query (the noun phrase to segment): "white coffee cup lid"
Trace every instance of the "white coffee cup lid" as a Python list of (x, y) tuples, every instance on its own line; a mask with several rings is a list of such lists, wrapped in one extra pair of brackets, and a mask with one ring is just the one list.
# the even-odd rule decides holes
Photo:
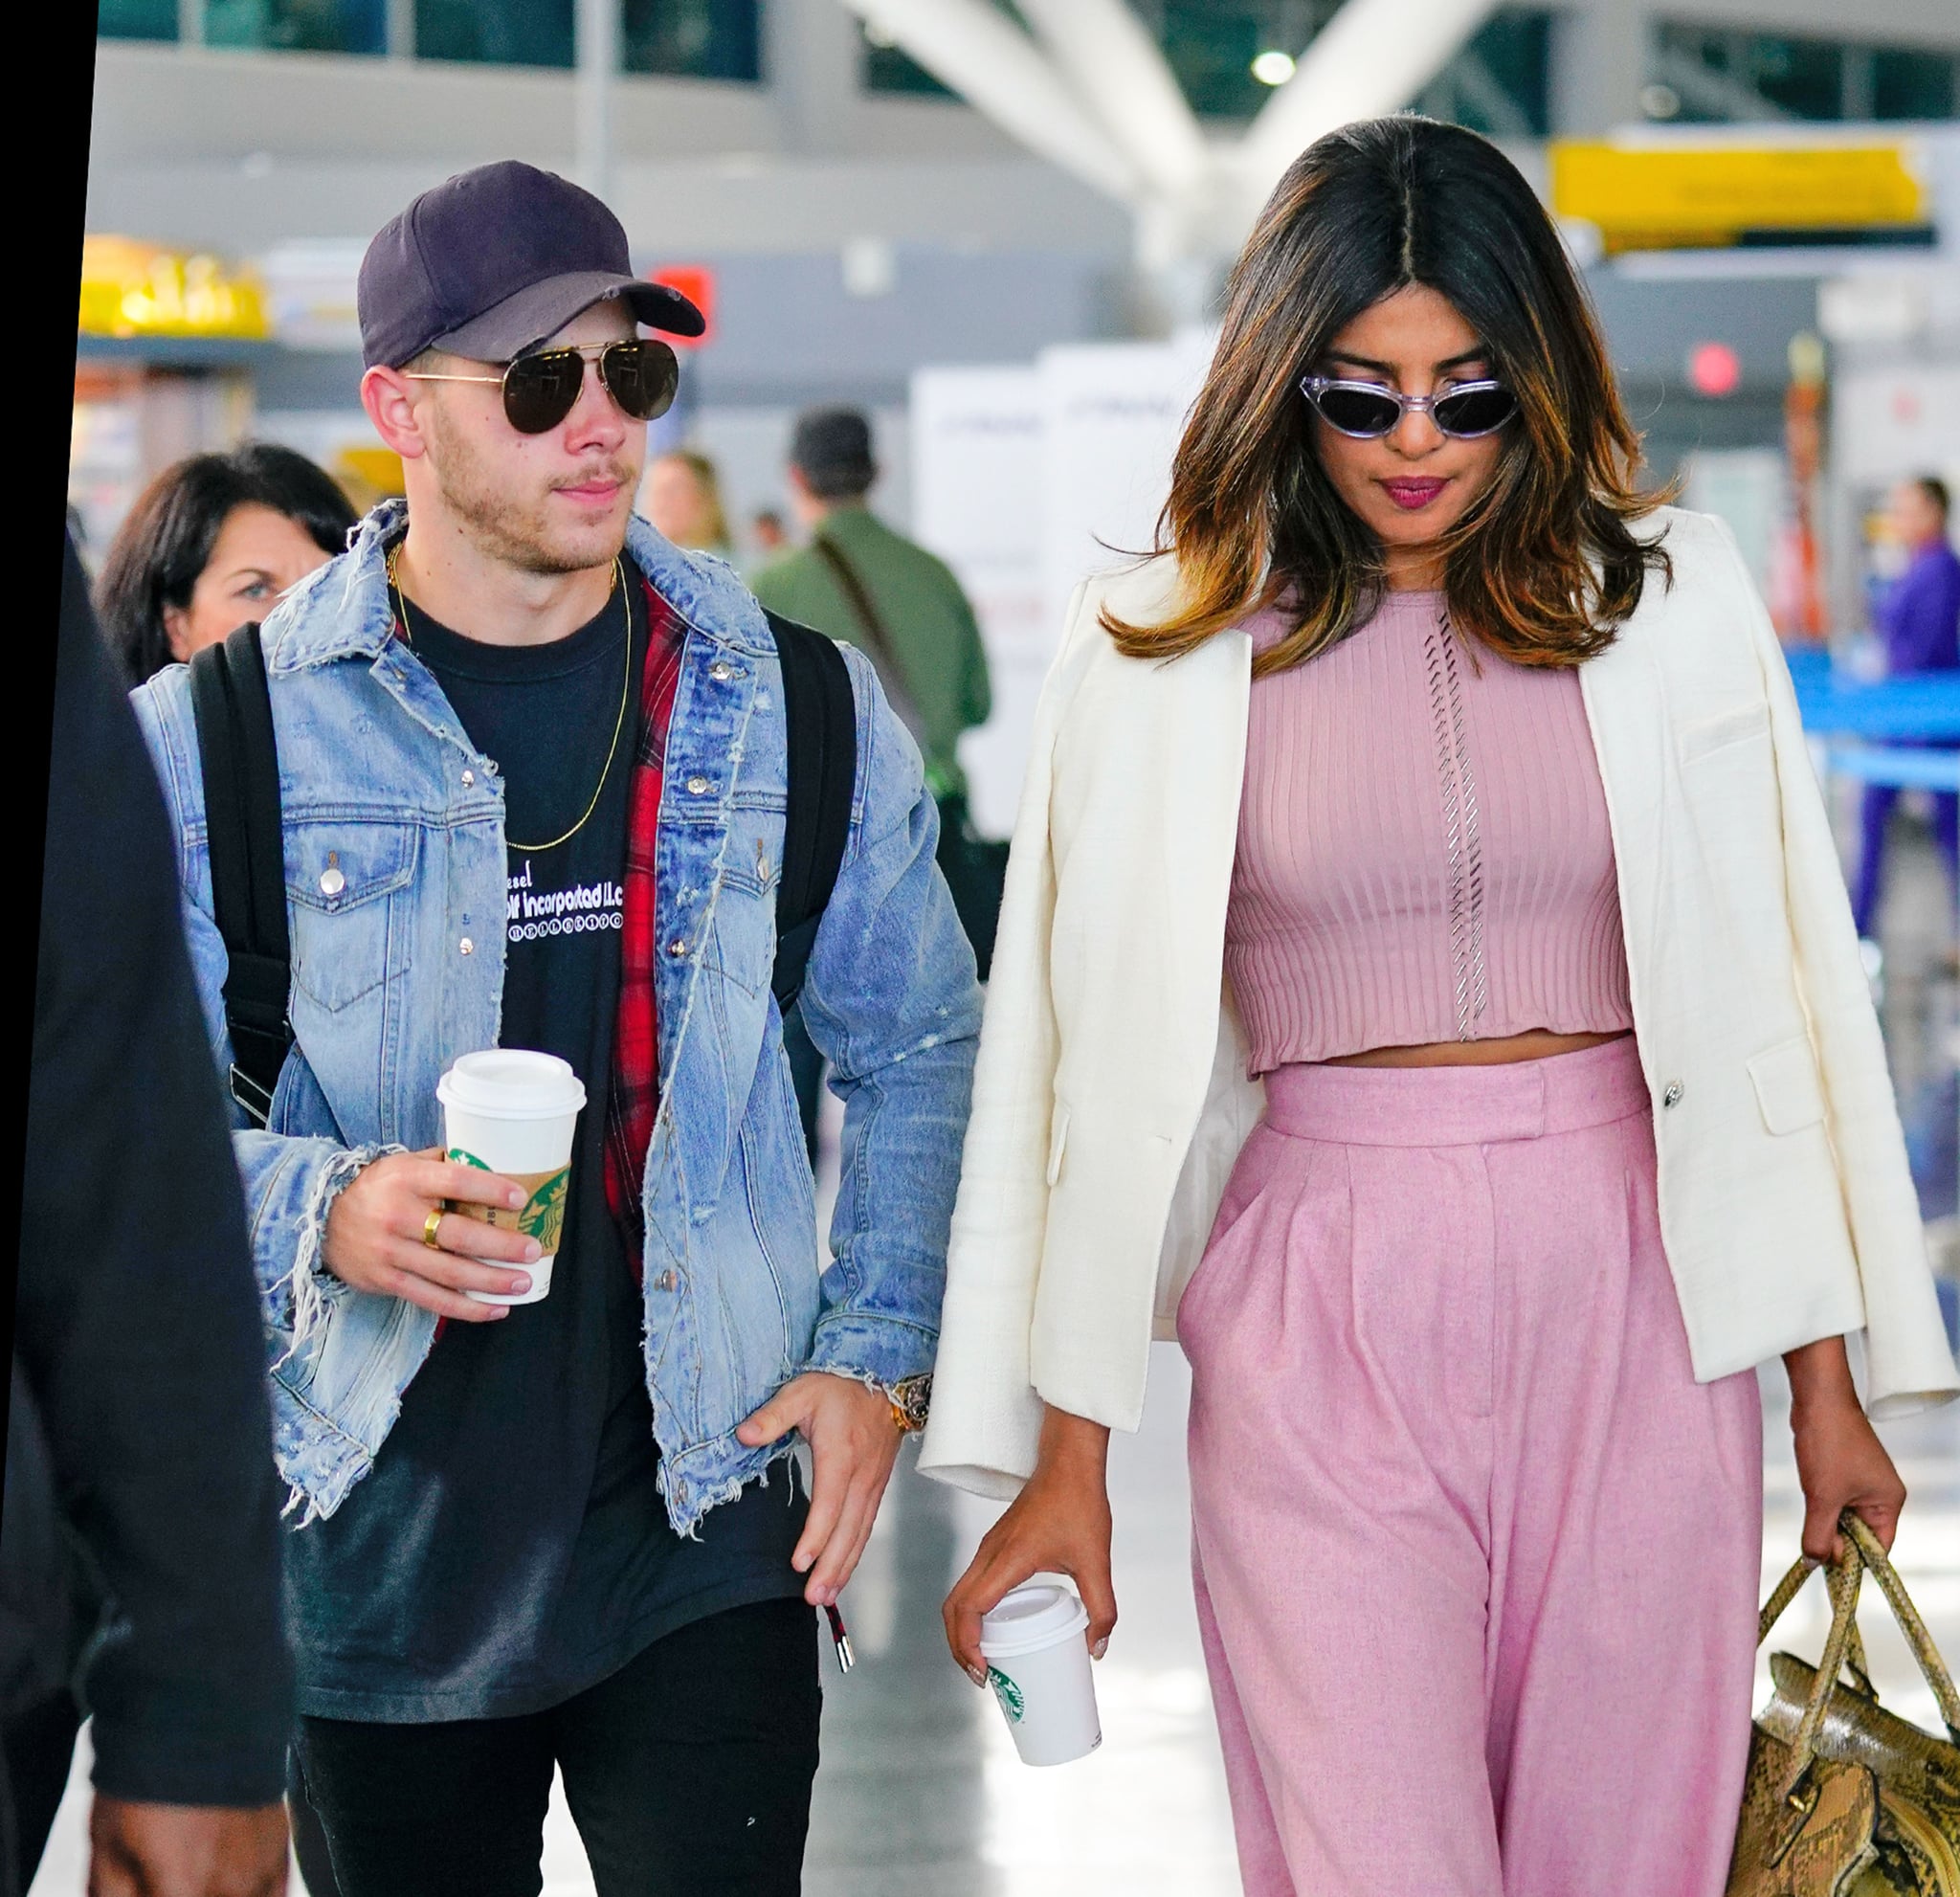
[(436, 1093), (444, 1105), (457, 1107), (487, 1119), (533, 1120), (578, 1112), (587, 1102), (584, 1086), (568, 1061), (546, 1053), (518, 1049), (493, 1049), (460, 1056), (437, 1082)]
[(1029, 1583), (1012, 1591), (981, 1619), (981, 1650), (987, 1657), (1008, 1657), (1056, 1645), (1068, 1636), (1085, 1629), (1089, 1618), (1085, 1606), (1068, 1586), (1050, 1583)]

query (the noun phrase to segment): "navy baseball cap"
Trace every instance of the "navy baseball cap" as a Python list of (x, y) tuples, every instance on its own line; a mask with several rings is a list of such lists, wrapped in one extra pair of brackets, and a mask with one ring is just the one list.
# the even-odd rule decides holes
[(600, 199), (566, 179), (518, 161), (501, 161), (458, 174), (422, 193), (371, 240), (358, 275), (357, 302), (365, 366), (399, 368), (432, 346), (476, 360), (504, 363), (543, 341), (594, 302), (618, 295), (640, 324), (684, 336), (700, 336), (706, 326), (701, 311), (683, 295), (633, 274), (624, 226)]

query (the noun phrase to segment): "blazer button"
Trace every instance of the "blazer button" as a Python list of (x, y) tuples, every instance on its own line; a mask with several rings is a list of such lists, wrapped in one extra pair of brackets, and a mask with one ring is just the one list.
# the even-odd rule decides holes
[(709, 780), (703, 776), (696, 775), (689, 778), (686, 783), (686, 788), (689, 793), (697, 796), (706, 794), (711, 788)]
[(670, 957), (679, 958), (682, 957), (686, 954), (688, 946), (684, 938), (677, 937), (668, 943), (667, 949)]
[(469, 937), (462, 937), (458, 943), (459, 953), (464, 956), (471, 956), (474, 951), (474, 943)]
[(476, 781), (475, 772), (467, 769), (462, 771), (460, 781), (463, 788), (473, 788)]
[(678, 1274), (671, 1268), (659, 1274), (655, 1281), (655, 1289), (668, 1293), (678, 1288)]
[(717, 682), (727, 682), (733, 676), (733, 671), (726, 661), (717, 660), (709, 669), (709, 677)]
[(1680, 1103), (1684, 1090), (1681, 1082), (1677, 1080), (1669, 1082), (1663, 1091), (1662, 1102), (1663, 1108), (1671, 1108)]

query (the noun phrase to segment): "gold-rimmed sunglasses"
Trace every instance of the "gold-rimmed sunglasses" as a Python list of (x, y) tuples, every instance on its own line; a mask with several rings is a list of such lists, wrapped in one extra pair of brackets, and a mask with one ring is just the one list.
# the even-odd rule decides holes
[(571, 346), (520, 355), (503, 366), (500, 374), (447, 373), (404, 371), (409, 379), (501, 385), (503, 411), (513, 429), (533, 436), (554, 429), (569, 415), (580, 398), (587, 362), (594, 363), (601, 385), (624, 414), (637, 421), (649, 421), (668, 412), (678, 391), (679, 364), (673, 347), (655, 339), (633, 339), (590, 346)]

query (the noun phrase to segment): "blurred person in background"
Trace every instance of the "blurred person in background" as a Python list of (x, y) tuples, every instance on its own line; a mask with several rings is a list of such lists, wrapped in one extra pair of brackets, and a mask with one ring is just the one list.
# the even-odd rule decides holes
[[(936, 821), (918, 754), (860, 654), (840, 654), (857, 724), (851, 819), (802, 990), (813, 1035), (844, 1075), (847, 1161), (826, 1265), (771, 1003), (791, 743), (781, 643), (753, 599), (720, 562), (678, 548), (632, 512), (649, 435), (679, 378), (668, 335), (700, 335), (704, 320), (684, 297), (632, 273), (625, 229), (597, 197), (533, 166), (479, 166), (422, 193), (372, 239), (358, 275), (365, 411), (402, 461), (407, 499), (378, 506), (326, 572), (292, 592), (264, 623), (289, 882), (291, 1040), (265, 1122), (234, 1135), (255, 1237), (279, 1471), (291, 1487), (285, 1597), (300, 1676), (291, 1793), (318, 1816), (341, 1897), (535, 1897), (555, 1770), (603, 1897), (790, 1897), (799, 1886), (822, 1711), (815, 1608), (834, 1608), (863, 1550), (905, 1432), (922, 1423), (980, 1005), (969, 954), (932, 857)], [(437, 1082), (460, 1056), (499, 1044), (556, 1056), (585, 1086), (551, 1279), (533, 1287), (540, 1236), (457, 1211), (524, 1208), (528, 1187), (445, 1157)], [(193, 965), (221, 1065), (228, 954), (213, 916), (201, 752), (187, 667), (167, 667), (133, 695), (175, 822)]]
[(105, 632), (134, 684), (224, 638), (240, 624), (262, 621), (281, 593), (344, 548), (357, 516), (336, 481), (304, 456), (277, 444), (250, 442), (229, 452), (193, 455), (164, 470), (139, 497), (104, 556), (95, 600)]
[(961, 733), (985, 722), (991, 711), (991, 687), (985, 651), (972, 609), (951, 569), (936, 556), (888, 526), (868, 506), (879, 474), (868, 419), (857, 410), (834, 408), (806, 412), (795, 423), (787, 468), (794, 513), (812, 536), (807, 547), (783, 553), (754, 576), (755, 595), (769, 609), (858, 647), (871, 658), (893, 703), (920, 745), (934, 798), (964, 797), (966, 782), (955, 753)]
[(286, 1887), (285, 1760), (293, 1706), (292, 1663), (279, 1630), (278, 1504), (257, 1311), (239, 1182), (189, 968), (163, 801), (112, 660), (90, 614), (86, 577), (68, 546), (59, 628), (0, 1558), (0, 1893), (31, 1885), (67, 1778), (82, 1708), (70, 1683), (85, 1651), (79, 1688), (93, 1721), (92, 1897), (272, 1897)]
[(705, 455), (691, 449), (676, 449), (660, 455), (649, 464), (639, 489), (638, 511), (676, 547), (709, 552), (732, 562), (733, 548), (714, 463)]
[(1929, 1409), (1960, 1391), (1836, 848), (1777, 636), (1727, 526), (1638, 489), (1639, 455), (1584, 286), (1532, 186), (1488, 140), (1412, 114), (1349, 124), (1308, 146), (1275, 188), (1230, 279), (1217, 350), (1179, 443), (1154, 557), (1080, 587), (1037, 712), (954, 1225), (936, 1393), (921, 1470), (1010, 1503), (945, 1605), (949, 1646), (981, 1685), (980, 1618), (1037, 1571), (1077, 1577), (1094, 1653), (1113, 1628), (1108, 1436), (1140, 1423), (1153, 1335), (1176, 1334), (1192, 1365), (1189, 1455), (1195, 1593), (1247, 1897), (1450, 1891), (1453, 1897), (1718, 1897), (1726, 1888), (1748, 1760), (1763, 1541), (1761, 1362), (1785, 1361), (1807, 1557), (1833, 1558), (1848, 1508), (1889, 1545), (1906, 1492), (1852, 1381), (1845, 1337), (1860, 1330), (1874, 1414)]
[[(1904, 569), (1875, 599), (1874, 616), (1888, 678), (1901, 678), (1960, 671), (1960, 560), (1949, 541), (1950, 494), (1945, 482), (1929, 475), (1900, 481), (1889, 498), (1889, 531), (1906, 558)], [(1872, 942), (1882, 895), (1887, 827), (1901, 792), (1897, 786), (1870, 784), (1862, 792), (1860, 862), (1853, 906), (1860, 937)], [(1960, 885), (1960, 795), (1936, 792), (1932, 796), (1935, 839), (1951, 879)]]
[[(825, 408), (805, 412), (794, 424), (787, 471), (796, 518), (811, 533), (810, 543), (761, 567), (751, 583), (763, 606), (859, 648), (873, 661), (894, 709), (909, 727), (925, 760), (926, 781), (940, 810), (940, 857), (969, 933), (991, 944), (991, 921), (973, 922), (964, 861), (968, 837), (966, 781), (956, 754), (961, 733), (985, 722), (991, 706), (990, 675), (977, 620), (957, 578), (942, 560), (880, 521), (867, 502), (879, 475), (868, 419), (853, 408)], [(785, 1037), (807, 1139), (814, 1156), (822, 1066), (793, 1013)]]
[(755, 511), (750, 520), (750, 537), (759, 562), (765, 562), (787, 550), (791, 542), (786, 524), (780, 512), (772, 507)]

